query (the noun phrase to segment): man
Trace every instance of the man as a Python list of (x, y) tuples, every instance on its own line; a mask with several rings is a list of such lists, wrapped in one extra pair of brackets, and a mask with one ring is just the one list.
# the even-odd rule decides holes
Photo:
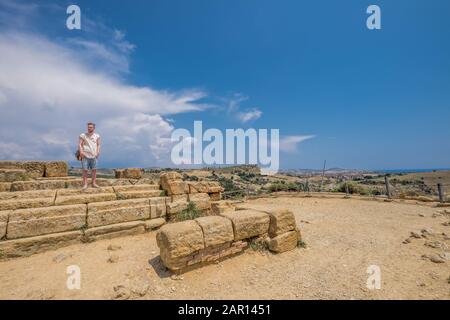
[(86, 190), (88, 187), (88, 170), (91, 170), (92, 174), (92, 185), (94, 188), (98, 188), (96, 181), (96, 172), (97, 160), (100, 154), (100, 135), (94, 132), (95, 130), (95, 124), (91, 122), (87, 124), (87, 133), (80, 134), (79, 139), (79, 151), (81, 159), (83, 172), (83, 190)]

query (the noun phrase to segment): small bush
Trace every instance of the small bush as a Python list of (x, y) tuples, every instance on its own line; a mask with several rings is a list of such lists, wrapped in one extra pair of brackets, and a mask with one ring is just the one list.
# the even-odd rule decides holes
[(304, 240), (299, 240), (297, 244), (298, 247), (302, 248), (306, 248), (307, 246), (306, 242), (302, 241)]
[(200, 210), (196, 208), (195, 204), (193, 202), (189, 202), (187, 208), (177, 214), (177, 220), (180, 221), (192, 220), (197, 218), (200, 217), (201, 213), (201, 211)]

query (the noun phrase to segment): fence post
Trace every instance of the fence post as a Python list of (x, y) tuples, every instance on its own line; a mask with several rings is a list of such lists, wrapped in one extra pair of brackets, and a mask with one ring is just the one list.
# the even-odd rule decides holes
[(305, 191), (309, 193), (310, 192), (309, 185), (309, 179), (306, 179), (305, 188), (306, 190)]
[(390, 189), (389, 180), (387, 176), (386, 174), (385, 179), (386, 192), (388, 199), (391, 199), (391, 194)]
[(345, 190), (347, 198), (349, 195), (349, 190), (348, 183), (349, 182), (345, 181)]
[(444, 191), (441, 183), (438, 183), (438, 187), (439, 201), (442, 203), (446, 202), (445, 201)]

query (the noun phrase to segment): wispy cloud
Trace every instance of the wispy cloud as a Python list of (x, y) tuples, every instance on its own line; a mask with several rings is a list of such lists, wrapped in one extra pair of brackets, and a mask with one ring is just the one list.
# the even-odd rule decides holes
[(298, 151), (298, 145), (303, 141), (311, 139), (315, 137), (315, 135), (294, 135), (292, 136), (285, 136), (280, 138), (280, 151), (282, 151), (288, 153), (294, 153)]
[(252, 109), (244, 112), (238, 112), (237, 115), (238, 119), (242, 122), (245, 123), (254, 120), (258, 119), (262, 116), (262, 112), (259, 110), (255, 108)]

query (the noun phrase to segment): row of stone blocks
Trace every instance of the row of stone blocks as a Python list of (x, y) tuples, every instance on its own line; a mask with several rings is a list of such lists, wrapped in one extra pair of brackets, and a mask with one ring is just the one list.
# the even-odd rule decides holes
[(257, 239), (266, 243), (269, 250), (279, 253), (295, 249), (301, 239), (300, 232), (296, 225), (295, 217), (291, 211), (285, 210), (266, 212), (251, 210), (219, 210), (219, 215), (202, 217), (192, 220), (164, 225), (157, 233), (157, 244), (160, 249), (160, 256), (163, 263), (168, 269), (177, 273), (181, 273), (194, 268), (238, 254), (248, 247), (248, 243)]
[(86, 190), (76, 189), (39, 190), (35, 191), (9, 192), (0, 192), (0, 211), (54, 206), (76, 204), (85, 204), (93, 202), (99, 202), (143, 198), (157, 197), (161, 195), (158, 185), (132, 185), (128, 186), (120, 186), (96, 188), (91, 188)]
[(166, 197), (146, 198), (89, 203), (87, 204), (67, 205), (39, 208), (22, 209), (7, 211), (0, 211), (0, 258), (6, 258), (27, 255), (46, 250), (55, 245), (65, 245), (70, 244), (74, 241), (88, 241), (111, 237), (137, 233), (156, 228), (165, 223), (166, 203)]
[(160, 184), (162, 188), (170, 196), (170, 201), (167, 205), (167, 212), (169, 220), (174, 220), (175, 215), (187, 209), (189, 202), (194, 203), (197, 209), (201, 210), (204, 214), (208, 214), (211, 210), (211, 201), (221, 201), (221, 194), (224, 190), (222, 186), (217, 182), (213, 181), (183, 181), (180, 173), (176, 172), (165, 172), (160, 175)]
[[(74, 177), (61, 177), (57, 178), (37, 178), (32, 180), (24, 181), (0, 182), (0, 192), (5, 192), (12, 191), (10, 192), (24, 191), (49, 190), (79, 188), (81, 189), (83, 185), (82, 179)], [(153, 184), (153, 180), (145, 178), (141, 179), (115, 179), (97, 178), (97, 184), (102, 187), (115, 186), (136, 185), (149, 184)]]
[(26, 180), (31, 178), (46, 177), (63, 177), (67, 176), (68, 170), (68, 164), (64, 161), (16, 161), (2, 160), (0, 163), (0, 181), (5, 182), (10, 182), (20, 180)]

